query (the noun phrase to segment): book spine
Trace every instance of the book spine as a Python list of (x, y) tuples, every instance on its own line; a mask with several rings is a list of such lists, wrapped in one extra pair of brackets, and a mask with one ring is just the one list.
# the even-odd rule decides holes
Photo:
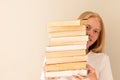
[(87, 20), (72, 20), (68, 21), (60, 21), (48, 23), (47, 26), (74, 26), (85, 25), (87, 22)]
[(47, 52), (59, 51), (72, 50), (77, 50), (86, 49), (86, 45), (68, 45), (66, 46), (47, 46), (46, 49)]
[(82, 31), (79, 30), (77, 31), (68, 31), (58, 32), (54, 32), (48, 33), (49, 37), (64, 37), (77, 36), (86, 35), (86, 31), (84, 30), (80, 30)]
[(55, 71), (68, 70), (77, 70), (86, 68), (86, 62), (70, 62), (72, 63), (67, 63), (55, 64), (45, 65), (44, 70), (45, 71)]
[(46, 52), (45, 54), (46, 58), (53, 58), (60, 57), (64, 57), (77, 56), (86, 55), (86, 51), (84, 50), (69, 50), (67, 51), (62, 51), (50, 52)]
[(88, 41), (88, 36), (87, 36), (83, 35), (85, 36), (80, 36), (68, 37), (63, 37), (51, 38), (50, 39), (51, 42), (65, 42), (78, 41)]
[(73, 70), (61, 71), (49, 72), (45, 72), (45, 77), (64, 77), (76, 75), (79, 73), (81, 76), (86, 76), (87, 74), (87, 69), (82, 69), (80, 70)]
[(52, 58), (46, 58), (46, 64), (52, 64), (61, 63), (74, 62), (83, 61), (87, 61), (87, 55), (83, 55), (85, 56), (76, 56), (68, 57), (64, 57)]
[(70, 20), (72, 21), (59, 21), (48, 23), (47, 26), (69, 26), (76, 25), (76, 26), (80, 25), (81, 21), (82, 20), (72, 20), (74, 21)]
[(53, 44), (53, 46), (58, 45), (64, 45), (77, 44), (87, 44), (88, 38), (88, 36), (75, 36), (73, 37), (60, 37), (54, 38), (50, 38), (50, 42), (48, 46), (52, 46)]
[(71, 45), (82, 45), (87, 44), (87, 41), (74, 41), (68, 42), (64, 42), (60, 41), (62, 42), (51, 42), (47, 45), (50, 46), (58, 46)]
[(51, 32), (58, 32), (65, 31), (69, 31), (82, 30), (86, 30), (86, 26), (85, 25), (81, 25), (79, 26), (49, 26), (48, 29), (49, 34)]

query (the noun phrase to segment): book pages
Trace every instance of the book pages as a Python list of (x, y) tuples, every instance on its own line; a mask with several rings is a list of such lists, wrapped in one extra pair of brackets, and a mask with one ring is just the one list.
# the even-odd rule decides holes
[(87, 45), (88, 37), (86, 34), (86, 26), (87, 20), (73, 20), (69, 21), (62, 21), (52, 22), (47, 25), (48, 35), (48, 36), (50, 39), (49, 43), (46, 47), (46, 51), (45, 55), (46, 59), (45, 63), (44, 68), (45, 77), (65, 77), (75, 75), (79, 73), (80, 74), (84, 76), (88, 75), (87, 74), (86, 64), (87, 64), (86, 45)]

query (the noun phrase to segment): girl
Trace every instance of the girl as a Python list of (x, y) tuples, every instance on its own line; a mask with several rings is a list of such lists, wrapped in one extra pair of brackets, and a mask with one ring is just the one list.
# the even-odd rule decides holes
[[(88, 57), (88, 62), (87, 67), (89, 70), (89, 72), (87, 76), (86, 77), (82, 77), (78, 72), (78, 75), (74, 75), (71, 77), (65, 79), (63, 78), (48, 78), (44, 80), (113, 80), (111, 69), (109, 61), (109, 57), (106, 54), (102, 53), (104, 45), (105, 37), (105, 33), (104, 26), (103, 22), (101, 18), (97, 13), (89, 11), (87, 11), (83, 13), (77, 18), (80, 19), (87, 19), (88, 21), (86, 27), (86, 31), (88, 32), (86, 32), (89, 38), (88, 42), (87, 43), (87, 50), (86, 50)], [(40, 79), (43, 80), (45, 79)]]

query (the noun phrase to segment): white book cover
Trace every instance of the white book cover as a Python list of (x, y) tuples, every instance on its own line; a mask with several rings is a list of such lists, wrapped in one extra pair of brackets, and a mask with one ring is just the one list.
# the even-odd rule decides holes
[(77, 50), (86, 49), (86, 44), (82, 45), (71, 45), (59, 46), (50, 46), (46, 47), (46, 51), (48, 52), (59, 51), (72, 50)]
[(82, 69), (80, 70), (71, 70), (63, 71), (49, 72), (45, 72), (45, 77), (67, 77), (68, 76), (77, 75), (78, 73), (83, 76), (87, 76), (87, 71), (88, 73), (87, 69)]
[(82, 36), (78, 36), (68, 37), (58, 37), (50, 38), (50, 41), (53, 42), (66, 42), (79, 41), (88, 41), (88, 36), (86, 35)]

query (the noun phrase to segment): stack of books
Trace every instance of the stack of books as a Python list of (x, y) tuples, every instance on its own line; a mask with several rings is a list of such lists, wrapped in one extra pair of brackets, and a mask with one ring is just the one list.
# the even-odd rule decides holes
[(79, 73), (84, 76), (88, 75), (87, 74), (86, 66), (87, 60), (86, 49), (86, 45), (88, 40), (88, 36), (86, 34), (86, 24), (87, 20), (74, 20), (72, 21), (65, 21), (49, 23), (47, 27), (48, 31), (48, 34), (50, 38), (50, 41), (47, 47), (46, 48), (46, 52), (45, 54), (46, 60), (44, 68), (45, 73), (45, 77), (65, 77), (75, 75)]

